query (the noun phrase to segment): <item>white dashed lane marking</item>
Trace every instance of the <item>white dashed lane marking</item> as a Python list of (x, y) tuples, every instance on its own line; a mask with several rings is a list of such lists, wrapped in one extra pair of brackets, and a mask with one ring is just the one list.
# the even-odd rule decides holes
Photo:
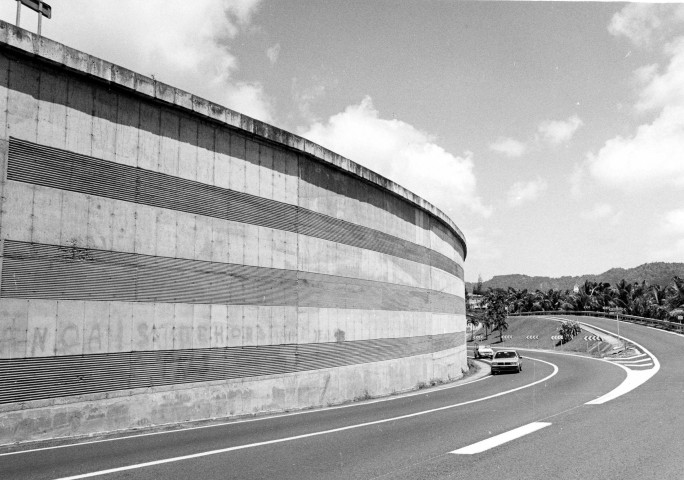
[(514, 440), (542, 429), (551, 425), (551, 423), (541, 422), (535, 422), (515, 429), (476, 443), (451, 452), (452, 454), (467, 455), (481, 453)]

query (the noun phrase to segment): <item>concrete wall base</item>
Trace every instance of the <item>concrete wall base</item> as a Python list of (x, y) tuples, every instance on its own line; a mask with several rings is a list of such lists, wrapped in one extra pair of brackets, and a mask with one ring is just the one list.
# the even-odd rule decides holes
[(26, 404), (6, 406), (0, 414), (0, 445), (60, 438), (88, 436), (105, 433), (209, 419), (228, 418), (336, 405), (370, 397), (378, 397), (416, 389), (420, 383), (427, 383), (431, 380), (449, 381), (460, 378), (467, 367), (465, 347), (460, 347), (437, 353), (382, 362), (356, 365), (347, 367), (209, 384), (183, 385), (162, 389), (139, 389), (121, 393), (117, 396), (105, 395), (93, 395), (71, 398), (35, 405)]

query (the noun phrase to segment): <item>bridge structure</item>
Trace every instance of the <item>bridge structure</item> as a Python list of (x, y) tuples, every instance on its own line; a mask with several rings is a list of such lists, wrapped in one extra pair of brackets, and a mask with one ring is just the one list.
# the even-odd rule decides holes
[(129, 70), (0, 21), (0, 167), (2, 204), (0, 222), (0, 444), (328, 405), (410, 389), (434, 379), (458, 378), (466, 368), (464, 281), (465, 237), (452, 220), (421, 197), (357, 164), (304, 139)]

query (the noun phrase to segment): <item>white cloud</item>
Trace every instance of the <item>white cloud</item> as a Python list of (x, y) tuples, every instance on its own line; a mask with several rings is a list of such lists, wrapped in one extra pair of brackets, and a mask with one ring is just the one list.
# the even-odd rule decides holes
[(582, 120), (578, 116), (574, 115), (566, 120), (551, 120), (542, 122), (538, 127), (538, 134), (541, 139), (542, 140), (552, 145), (558, 145), (569, 141), (575, 133), (583, 124)]
[(522, 181), (514, 183), (510, 189), (508, 195), (508, 203), (512, 206), (517, 206), (526, 202), (536, 200), (548, 187), (547, 181), (540, 177), (535, 178), (537, 179), (525, 182)]
[(311, 79), (312, 84), (308, 86), (302, 86), (299, 78), (294, 78), (292, 82), (292, 97), (297, 108), (299, 114), (306, 123), (315, 123), (318, 119), (312, 109), (313, 104), (319, 99), (325, 95), (327, 89), (326, 82), (316, 77)]
[(596, 154), (589, 154), (587, 160), (588, 171), (597, 180), (604, 184), (622, 189), (644, 188), (648, 187), (659, 188), (666, 186), (684, 187), (684, 107), (667, 107), (653, 123), (640, 126), (634, 136), (630, 138), (616, 137), (606, 142), (603, 148)]
[[(634, 72), (635, 83), (639, 90), (635, 109), (639, 112), (655, 112), (657, 117), (649, 123), (642, 124), (631, 137), (618, 136), (608, 141), (598, 153), (588, 155), (585, 165), (587, 173), (602, 184), (632, 192), (636, 189), (652, 188), (662, 192), (681, 192), (684, 185), (684, 79), (684, 5), (657, 5), (629, 4), (613, 17), (608, 29), (612, 34), (625, 37), (634, 45), (644, 48), (664, 46), (661, 51), (668, 61), (644, 66)], [(644, 254), (650, 259), (656, 261), (680, 261), (684, 256), (684, 208), (664, 212), (656, 217), (658, 227), (648, 230), (650, 248)]]
[(595, 205), (591, 210), (581, 213), (580, 216), (585, 219), (593, 221), (598, 221), (612, 225), (620, 223), (622, 216), (622, 212), (617, 212), (611, 204), (601, 203)]
[(684, 255), (684, 207), (666, 212), (660, 216), (660, 228), (652, 233), (652, 243), (653, 247), (649, 257), (656, 261), (673, 261), (680, 262)]
[(663, 74), (658, 74), (657, 65), (648, 65), (635, 71), (635, 78), (642, 88), (636, 108), (640, 110), (647, 110), (660, 109), (670, 105), (684, 105), (684, 37), (680, 37), (666, 46), (665, 52), (671, 59)]
[(465, 271), (466, 280), (472, 282), (476, 282), (480, 273), (484, 279), (490, 278), (494, 275), (499, 273), (497, 269), (505, 257), (501, 247), (501, 233), (494, 227), (489, 227), (479, 226), (464, 230), (468, 245), (468, 256), (464, 267)]
[(684, 5), (643, 3), (630, 3), (612, 17), (608, 29), (612, 35), (625, 37), (635, 45), (641, 47), (646, 47), (663, 41), (674, 33), (684, 22)]
[[(243, 31), (249, 27), (260, 0), (195, 0), (191, 2), (183, 0), (121, 0), (106, 2), (94, 2), (90, 0), (53, 0), (53, 18), (43, 23), (43, 34), (57, 41), (146, 75), (154, 75), (156, 79), (265, 121), (272, 121), (271, 107), (258, 83), (240, 84), (233, 79), (239, 67), (238, 59), (231, 53), (230, 43)], [(6, 20), (14, 22), (15, 2), (5, 2), (0, 9), (0, 15)], [(32, 29), (32, 25), (26, 19), (21, 25)]]
[(251, 83), (247, 82), (230, 82), (225, 85), (223, 93), (226, 104), (232, 109), (268, 123), (272, 120), (272, 108), (268, 97), (265, 93), (262, 85), (258, 82)]
[(679, 236), (684, 236), (684, 208), (679, 208), (681, 209), (672, 210), (664, 214), (662, 218), (662, 228), (664, 233)]
[(592, 219), (601, 219), (609, 217), (613, 215), (614, 211), (613, 207), (609, 204), (596, 204), (592, 210), (583, 213), (582, 216), (583, 218)]
[(659, 64), (652, 64), (643, 66), (635, 70), (633, 75), (637, 85), (641, 88), (642, 86), (652, 82), (658, 73)]
[(360, 104), (348, 106), (344, 111), (330, 117), (326, 123), (317, 122), (299, 131), (301, 135), (374, 171), (398, 183), (436, 206), (449, 215), (461, 214), (464, 208), (484, 216), (491, 215), (491, 208), (483, 204), (476, 192), (476, 181), (472, 153), (467, 152), (460, 156), (453, 155), (437, 144), (432, 136), (402, 121), (383, 119), (373, 105), (370, 97), (365, 97)]
[(468, 262), (483, 262), (495, 260), (503, 258), (503, 254), (498, 239), (492, 237), (497, 237), (487, 230), (479, 227), (479, 229), (469, 230), (466, 236), (468, 244), (469, 253), (468, 258)]
[(577, 163), (574, 167), (572, 172), (569, 178), (570, 189), (570, 193), (573, 198), (578, 199), (582, 198), (584, 193), (584, 189), (587, 179), (587, 175), (588, 175), (585, 163)]
[(623, 36), (627, 38), (636, 45), (646, 45), (650, 43), (653, 32), (661, 26), (661, 22), (657, 5), (632, 3), (626, 6), (612, 17), (608, 29), (611, 34), (617, 36)]
[(266, 55), (272, 65), (273, 65), (277, 62), (281, 48), (280, 44), (278, 43), (271, 47), (266, 50)]
[(501, 153), (509, 157), (520, 157), (526, 152), (527, 148), (526, 144), (517, 140), (510, 138), (500, 137), (497, 141), (490, 145), (490, 149), (496, 152)]
[[(627, 190), (638, 188), (670, 188), (681, 189), (684, 185), (684, 87), (684, 36), (680, 36), (664, 46), (663, 52), (667, 57), (667, 66), (662, 70), (658, 64), (645, 65), (633, 73), (640, 90), (635, 108), (639, 111), (656, 111), (659, 115), (650, 123), (640, 125), (632, 137), (617, 136), (607, 141), (597, 153), (588, 153), (585, 165), (588, 173), (602, 184)], [(684, 5), (645, 5), (629, 4), (613, 17), (609, 30), (616, 35), (624, 35), (637, 45), (651, 44), (656, 40), (662, 41), (676, 32), (675, 27), (684, 25)]]

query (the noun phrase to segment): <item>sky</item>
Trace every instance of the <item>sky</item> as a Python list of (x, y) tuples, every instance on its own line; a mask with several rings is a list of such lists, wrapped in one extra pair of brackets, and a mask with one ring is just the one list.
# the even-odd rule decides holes
[[(355, 0), (115, 0), (51, 0), (52, 19), (43, 21), (42, 35), (180, 88), (312, 140), (408, 188), (447, 214), (464, 233), (468, 247), (464, 276), (469, 281), (505, 274), (552, 276), (598, 274), (614, 267), (628, 268), (655, 261), (684, 262), (684, 4), (566, 2)], [(16, 1), (0, 2), (0, 19), (16, 23)], [(36, 13), (22, 9), (21, 26), (36, 32)]]

